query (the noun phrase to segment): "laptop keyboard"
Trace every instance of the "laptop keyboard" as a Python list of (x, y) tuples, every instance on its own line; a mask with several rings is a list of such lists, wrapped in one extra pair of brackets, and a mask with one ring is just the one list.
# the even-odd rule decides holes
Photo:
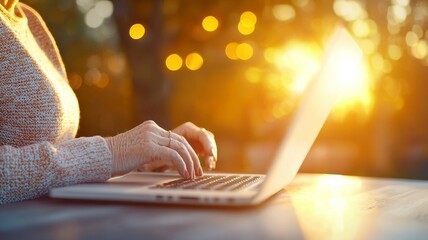
[(203, 190), (207, 190), (230, 191), (236, 191), (241, 190), (249, 186), (262, 182), (264, 178), (257, 176), (243, 176), (237, 175), (219, 176), (206, 176), (198, 178), (193, 180), (185, 179), (180, 179), (156, 185), (151, 187), (153, 189), (170, 189)]

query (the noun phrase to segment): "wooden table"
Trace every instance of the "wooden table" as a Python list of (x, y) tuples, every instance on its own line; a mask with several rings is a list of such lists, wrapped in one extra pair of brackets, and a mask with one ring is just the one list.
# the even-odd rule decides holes
[(178, 239), (299, 239), (428, 239), (428, 181), (370, 178), (335, 175), (307, 174), (299, 174), (293, 182), (282, 192), (260, 206), (253, 208), (219, 208), (171, 206), (142, 204), (59, 200), (44, 198), (0, 206), (0, 239)]

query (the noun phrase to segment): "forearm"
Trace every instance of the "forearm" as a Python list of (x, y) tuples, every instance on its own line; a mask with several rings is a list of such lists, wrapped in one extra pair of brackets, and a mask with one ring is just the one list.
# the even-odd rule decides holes
[(107, 180), (111, 176), (112, 160), (111, 153), (104, 139), (100, 137), (92, 137), (88, 138), (79, 138), (59, 143), (54, 144), (47, 142), (43, 142), (19, 148), (15, 148), (10, 146), (0, 146), (0, 204), (39, 197), (47, 193), (50, 188), (86, 182), (98, 182)]

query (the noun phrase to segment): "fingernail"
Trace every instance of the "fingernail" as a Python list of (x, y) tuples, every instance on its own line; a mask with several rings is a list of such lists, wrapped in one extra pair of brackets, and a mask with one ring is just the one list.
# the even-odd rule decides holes
[(216, 149), (212, 147), (211, 149), (211, 153), (214, 158), (217, 158), (217, 153)]
[(215, 162), (213, 157), (210, 157), (209, 160), (209, 171), (211, 171), (215, 169)]
[(184, 174), (186, 179), (189, 179), (190, 177), (190, 175), (188, 171), (186, 170), (185, 169)]
[(197, 172), (198, 177), (199, 176), (203, 176), (203, 172), (201, 168), (200, 167), (196, 170)]

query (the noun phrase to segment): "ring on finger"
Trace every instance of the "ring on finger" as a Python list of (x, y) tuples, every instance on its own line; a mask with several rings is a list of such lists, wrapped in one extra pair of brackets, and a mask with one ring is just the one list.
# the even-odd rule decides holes
[(171, 137), (171, 130), (168, 131), (169, 135), (168, 134), (169, 141), (167, 147), (170, 147), (172, 138)]

